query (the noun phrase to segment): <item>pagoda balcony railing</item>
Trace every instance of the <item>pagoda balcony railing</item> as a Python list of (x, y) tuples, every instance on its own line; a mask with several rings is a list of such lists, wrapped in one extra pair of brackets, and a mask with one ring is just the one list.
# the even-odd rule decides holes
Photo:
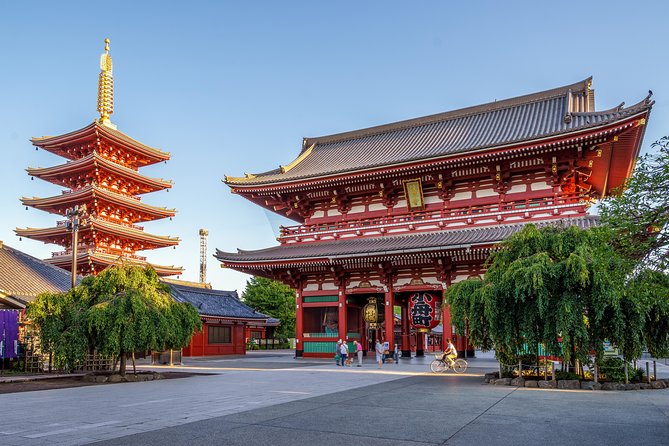
[[(141, 231), (145, 230), (143, 226), (125, 222), (118, 220), (100, 216), (96, 216), (95, 219), (103, 221), (113, 223), (118, 225), (135, 229)], [(57, 227), (61, 227), (66, 226), (68, 220), (61, 220), (56, 222)]]
[[(100, 247), (83, 246), (79, 246), (79, 252), (86, 252), (90, 254), (95, 253), (107, 254), (140, 261), (145, 261), (148, 259), (144, 256), (141, 256), (129, 253), (125, 253), (119, 250)], [(73, 251), (69, 250), (58, 251), (52, 253), (52, 258), (65, 257), (70, 257)]]
[[(141, 202), (141, 197), (136, 196), (128, 194), (128, 193), (117, 190), (119, 189), (110, 188), (106, 186), (102, 185), (100, 185), (102, 189), (104, 189), (122, 196), (122, 197), (126, 198), (130, 198)], [(65, 190), (62, 190), (61, 193), (62, 195), (66, 195), (74, 193), (79, 191), (79, 189), (69, 189)], [(85, 187), (87, 186), (83, 186), (81, 187)]]
[(571, 194), (553, 198), (538, 198), (521, 200), (499, 204), (481, 205), (475, 205), (458, 208), (433, 210), (393, 216), (384, 216), (335, 222), (280, 227), (280, 235), (279, 239), (283, 242), (293, 239), (299, 242), (302, 237), (318, 237), (330, 233), (340, 234), (354, 231), (357, 235), (363, 235), (364, 230), (369, 230), (373, 227), (377, 228), (406, 226), (411, 230), (414, 223), (441, 222), (447, 221), (451, 224), (464, 222), (471, 223), (473, 218), (490, 217), (497, 217), (498, 219), (520, 214), (527, 215), (552, 208), (556, 209), (567, 206), (584, 205), (584, 196), (577, 194)]

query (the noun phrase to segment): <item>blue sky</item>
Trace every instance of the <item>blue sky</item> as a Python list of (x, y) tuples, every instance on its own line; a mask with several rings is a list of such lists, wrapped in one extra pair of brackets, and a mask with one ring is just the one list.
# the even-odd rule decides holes
[[(648, 151), (651, 142), (669, 133), (669, 92), (666, 26), (669, 2), (551, 2), (347, 1), (327, 2), (283, 1), (7, 2), (0, 3), (0, 147), (4, 167), (2, 171), (0, 241), (39, 257), (48, 257), (57, 247), (15, 237), (14, 227), (51, 227), (57, 217), (31, 208), (27, 212), (20, 204), (19, 197), (59, 195), (61, 188), (39, 180), (31, 181), (24, 168), (59, 164), (63, 161), (44, 151), (35, 151), (28, 140), (33, 136), (63, 134), (83, 127), (95, 119), (98, 62), (105, 36), (110, 38), (115, 80), (115, 112), (111, 119), (121, 131), (145, 143), (172, 152), (172, 161), (142, 169), (145, 174), (174, 180), (174, 190), (145, 195), (146, 203), (178, 208), (177, 218), (144, 225), (150, 233), (180, 236), (180, 247), (146, 252), (151, 262), (185, 266), (184, 280), (197, 280), (199, 256), (198, 228), (209, 228), (209, 250), (257, 249), (273, 245), (279, 218), (270, 218), (262, 209), (231, 193), (221, 181), (222, 175), (268, 170), (295, 159), (304, 136), (318, 136), (426, 115), (569, 84), (593, 75), (598, 109), (638, 102), (652, 89), (656, 102), (647, 130), (644, 151)], [(208, 278), (216, 288), (243, 290), (247, 276), (220, 268), (216, 260), (209, 256)]]

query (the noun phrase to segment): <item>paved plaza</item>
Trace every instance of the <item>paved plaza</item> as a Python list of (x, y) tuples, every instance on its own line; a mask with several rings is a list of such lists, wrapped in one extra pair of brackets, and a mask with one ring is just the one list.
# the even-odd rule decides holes
[(531, 442), (602, 444), (637, 444), (642, 437), (644, 444), (667, 444), (669, 440), (669, 390), (616, 392), (554, 391), (483, 385), (481, 375), (495, 366), (494, 361), (484, 355), (471, 361), (471, 368), (464, 376), (426, 374), (429, 357), (402, 361), (400, 365), (388, 364), (380, 370), (370, 361), (361, 368), (337, 368), (331, 361), (293, 360), (289, 353), (251, 352), (246, 358), (187, 360), (187, 365), (178, 369), (210, 374), (181, 379), (52, 390), (0, 395), (0, 445), (84, 444), (98, 442), (111, 445), (202, 445), (207, 444), (282, 445), (379, 444), (527, 444)]

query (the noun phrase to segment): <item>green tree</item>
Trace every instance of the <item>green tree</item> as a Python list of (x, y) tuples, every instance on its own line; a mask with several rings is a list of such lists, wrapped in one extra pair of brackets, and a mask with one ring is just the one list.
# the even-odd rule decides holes
[(669, 137), (664, 137), (650, 146), (657, 151), (639, 158), (634, 174), (618, 191), (600, 203), (599, 210), (603, 224), (608, 225), (615, 234), (614, 243), (618, 251), (642, 268), (647, 267), (665, 272), (669, 266)]
[(447, 303), (451, 305), (454, 325), (461, 334), (467, 326), (473, 341), (484, 347), (493, 347), (499, 359), (505, 362), (514, 362), (516, 355), (528, 350), (532, 353), (536, 344), (543, 344), (549, 353), (562, 356), (568, 361), (577, 359), (587, 362), (592, 350), (599, 359), (603, 354), (603, 340), (608, 339), (624, 347), (630, 352), (637, 351), (641, 344), (626, 332), (626, 328), (633, 319), (638, 317), (641, 308), (638, 302), (623, 292), (625, 264), (609, 243), (611, 235), (605, 228), (586, 230), (573, 226), (567, 228), (551, 226), (539, 228), (533, 225), (528, 225), (500, 245), (488, 261), (488, 269), (482, 282), (472, 279), (453, 285), (446, 293)]
[(137, 351), (160, 350), (185, 347), (196, 330), (201, 328), (201, 322), (196, 309), (191, 304), (176, 302), (170, 297), (168, 286), (161, 282), (154, 269), (125, 265), (119, 265), (107, 269), (98, 275), (84, 278), (79, 286), (65, 293), (42, 296), (28, 307), (28, 315), (37, 327), (40, 337), (70, 369), (82, 359), (88, 349), (119, 358), (121, 375), (125, 375), (127, 354)]
[(49, 369), (53, 364), (57, 368), (71, 371), (85, 359), (87, 352), (90, 347), (86, 333), (86, 321), (85, 317), (86, 305), (80, 289), (76, 289), (65, 293), (43, 293), (27, 306), (27, 317), (33, 323), (42, 351), (49, 354)]
[(289, 287), (279, 282), (270, 279), (259, 277), (254, 277), (247, 281), (246, 287), (242, 295), (242, 300), (248, 305), (260, 312), (271, 316), (280, 319), (281, 323), (276, 332), (277, 337), (284, 339), (295, 337), (295, 291)]

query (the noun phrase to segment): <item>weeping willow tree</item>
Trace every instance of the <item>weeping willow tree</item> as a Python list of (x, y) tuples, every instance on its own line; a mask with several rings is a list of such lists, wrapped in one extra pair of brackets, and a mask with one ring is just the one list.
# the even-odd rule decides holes
[(154, 269), (125, 265), (119, 265), (107, 269), (98, 275), (86, 277), (80, 285), (66, 293), (44, 295), (28, 306), (28, 316), (38, 329), (39, 336), (65, 363), (71, 366), (84, 358), (88, 349), (120, 359), (119, 373), (124, 376), (126, 370), (126, 359), (128, 354), (138, 351), (174, 349), (185, 347), (189, 342), (195, 330), (201, 329), (201, 321), (196, 309), (191, 304), (176, 302), (171, 298), (168, 286), (161, 282)]
[(603, 342), (608, 339), (632, 357), (636, 357), (643, 345), (642, 326), (644, 307), (639, 296), (625, 291), (625, 278), (630, 266), (612, 247), (610, 231), (605, 228), (581, 229), (575, 226), (565, 227), (547, 226), (540, 228), (530, 224), (501, 244), (488, 260), (487, 271), (483, 279), (469, 279), (454, 285), (446, 291), (446, 302), (451, 308), (452, 320), (458, 332), (463, 333), (467, 328), (471, 341), (482, 348), (493, 348), (501, 362), (512, 363), (524, 352), (533, 352), (537, 345), (542, 344), (549, 355), (561, 356), (567, 361), (588, 361), (592, 351), (598, 361), (603, 355)]

